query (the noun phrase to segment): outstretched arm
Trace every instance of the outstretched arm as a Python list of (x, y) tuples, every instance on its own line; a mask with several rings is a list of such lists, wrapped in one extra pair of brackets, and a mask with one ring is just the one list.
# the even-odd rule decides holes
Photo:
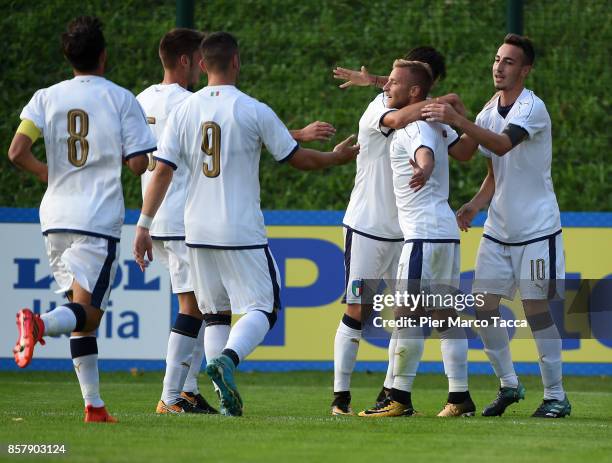
[(345, 164), (354, 160), (359, 152), (359, 144), (350, 145), (356, 136), (352, 135), (336, 146), (332, 152), (322, 152), (315, 150), (300, 147), (292, 156), (288, 162), (291, 166), (299, 170), (316, 170), (337, 165)]
[(302, 129), (290, 130), (291, 135), (297, 142), (322, 141), (326, 141), (332, 138), (336, 132), (334, 126), (326, 122), (314, 121)]
[(435, 100), (426, 100), (408, 105), (396, 111), (388, 112), (381, 121), (383, 126), (395, 129), (400, 129), (415, 121), (423, 119), (422, 113), (423, 109), (434, 101), (441, 103), (447, 103), (453, 106), (457, 112), (461, 112), (465, 113), (465, 109), (459, 97), (455, 94), (448, 94), (443, 96), (435, 98)]
[(382, 89), (387, 82), (389, 76), (383, 76), (371, 75), (363, 65), (360, 71), (356, 71), (341, 67), (337, 67), (333, 70), (334, 78), (346, 81), (338, 86), (343, 89), (352, 86), (374, 86)]

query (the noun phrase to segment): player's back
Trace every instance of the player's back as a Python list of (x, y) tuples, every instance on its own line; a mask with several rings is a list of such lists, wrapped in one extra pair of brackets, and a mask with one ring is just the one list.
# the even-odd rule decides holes
[(142, 127), (146, 127), (144, 116), (133, 95), (128, 91), (99, 76), (78, 76), (37, 92), (21, 114), (21, 119), (30, 119), (42, 131), (45, 142), (48, 167), (48, 186), (40, 207), (40, 215), (43, 232), (61, 231), (78, 231), (115, 238), (119, 238), (124, 215), (124, 207), (121, 180), (122, 159), (155, 149), (155, 142), (150, 133), (143, 133)]
[[(449, 175), (448, 138), (455, 139), (456, 135), (452, 128), (443, 124), (420, 121), (415, 121), (397, 132), (391, 148), (391, 161), (393, 172), (393, 182), (400, 224), (405, 239), (459, 239), (459, 232), (454, 214), (448, 203), (449, 189)], [(413, 174), (413, 169), (409, 161), (414, 159), (415, 152), (422, 147), (427, 147), (433, 152), (434, 162), (434, 167), (430, 177), (423, 187), (416, 192), (408, 185)]]
[[(175, 173), (169, 188), (160, 207), (157, 212), (150, 229), (151, 236), (158, 237), (184, 237), (184, 228), (183, 217), (189, 178), (189, 171), (185, 168), (179, 168)], [(137, 99), (144, 111), (150, 128), (156, 140), (160, 139), (170, 114), (174, 110), (189, 97), (192, 93), (175, 83), (173, 84), (158, 84), (150, 86), (138, 95)], [(143, 198), (152, 175), (156, 162), (154, 158), (155, 152), (151, 154), (148, 170), (141, 176), (141, 186)]]
[[(180, 152), (180, 156), (184, 156), (191, 172), (185, 212), (186, 244), (193, 246), (234, 249), (265, 246), (267, 241), (262, 212), (260, 206), (259, 164), (262, 142), (279, 162), (286, 159), (299, 147), (286, 128), (270, 108), (229, 85), (206, 87), (192, 95), (171, 117), (162, 141), (159, 156), (163, 158), (173, 151)], [(176, 140), (181, 146), (169, 147)]]

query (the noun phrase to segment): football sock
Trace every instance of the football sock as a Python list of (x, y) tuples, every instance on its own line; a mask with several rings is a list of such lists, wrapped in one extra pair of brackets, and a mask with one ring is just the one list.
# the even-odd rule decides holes
[(388, 397), (392, 400), (400, 403), (412, 409), (411, 392), (409, 392), (393, 388), (392, 388)]
[(460, 404), (464, 402), (470, 398), (470, 395), (468, 391), (463, 391), (465, 392), (449, 392), (447, 400), (448, 403), (455, 404)]
[(189, 392), (197, 395), (199, 392), (198, 383), (198, 379), (204, 355), (204, 337), (205, 327), (203, 324), (200, 329), (193, 348), (191, 364), (183, 387), (183, 391)]
[(388, 349), (388, 366), (384, 383), (383, 387), (386, 389), (391, 389), (393, 386), (393, 374), (394, 360), (395, 350), (397, 342), (396, 336), (394, 331), (390, 338)]
[(441, 340), (441, 350), (445, 373), (448, 379), (449, 387), (449, 392), (464, 392), (468, 390), (468, 364), (467, 360), (468, 354), (468, 342), (466, 337), (465, 330), (461, 327), (452, 327), (440, 332)]
[(231, 325), (231, 315), (211, 314), (205, 314), (204, 319), (205, 323), (204, 344), (205, 356), (208, 361), (219, 356), (226, 345), (230, 333)]
[(40, 319), (44, 322), (45, 330), (44, 335), (49, 336), (56, 336), (62, 334), (68, 334), (74, 331), (82, 331), (86, 321), (86, 312), (82, 305), (77, 303), (67, 303), (41, 315)]
[(359, 344), (361, 337), (361, 323), (345, 314), (344, 314), (336, 333), (334, 344), (334, 392), (349, 391), (351, 376), (355, 366)]
[[(479, 334), (484, 345), (484, 350), (494, 370), (496, 375), (500, 380), (501, 387), (507, 387), (514, 388), (518, 387), (518, 378), (515, 372), (511, 356), (508, 333), (506, 327), (493, 326), (490, 317), (477, 311), (476, 313), (479, 320), (490, 320), (489, 326), (479, 328)], [(495, 312), (493, 316), (500, 316), (499, 312)]]
[(194, 346), (203, 322), (197, 318), (187, 315), (179, 313), (177, 317), (169, 337), (166, 361), (166, 368), (161, 399), (168, 405), (172, 405), (178, 402), (186, 377), (191, 365)]
[(564, 400), (565, 394), (562, 383), (562, 342), (556, 327), (554, 324), (546, 328), (536, 331), (532, 331), (539, 354), (539, 363), (544, 389), (544, 399)]
[(268, 316), (265, 312), (258, 310), (251, 310), (241, 317), (232, 328), (225, 348), (233, 351), (237, 354), (239, 361), (243, 360), (260, 344), (271, 327)]
[(94, 407), (101, 407), (105, 405), (100, 396), (99, 389), (98, 354), (97, 340), (95, 336), (72, 336), (70, 339), (70, 345), (71, 355), (76, 374), (79, 382), (85, 406), (90, 405)]
[(394, 356), (393, 374), (394, 378), (392, 390), (400, 390), (410, 392), (417, 372), (418, 367), (424, 348), (424, 339), (421, 327), (405, 328), (398, 330), (396, 345)]

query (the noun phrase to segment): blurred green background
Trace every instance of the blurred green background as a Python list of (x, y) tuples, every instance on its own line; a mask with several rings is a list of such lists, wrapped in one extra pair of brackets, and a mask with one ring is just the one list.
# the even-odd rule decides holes
[[(331, 143), (312, 143), (311, 147), (327, 149), (357, 129), (359, 117), (376, 92), (373, 88), (338, 89), (331, 71), (337, 65), (358, 69), (361, 64), (376, 74), (388, 74), (393, 60), (417, 45), (432, 44), (447, 56), (448, 77), (436, 87), (434, 94), (459, 93), (473, 118), (493, 94), (491, 71), (493, 57), (506, 32), (506, 0), (327, 1), (323, 0), (257, 0), (215, 1), (195, 1), (195, 27), (205, 31), (226, 30), (236, 35), (241, 46), (242, 70), (239, 89), (270, 105), (290, 128), (299, 128), (316, 119), (334, 123), (339, 133)], [(609, 97), (612, 16), (610, 0), (524, 0), (524, 31), (536, 44), (536, 65), (526, 85), (546, 102), (553, 123), (553, 179), (561, 210), (603, 211), (612, 209)], [(112, 0), (69, 0), (37, 2), (1, 0), (0, 30), (2, 49), (0, 64), (0, 140), (5, 154), (19, 122), (19, 113), (35, 91), (71, 77), (70, 69), (61, 54), (59, 37), (69, 19), (82, 14), (98, 15), (104, 23), (109, 55), (108, 78), (136, 93), (161, 80), (162, 70), (156, 53), (160, 37), (176, 23), (176, 1)], [(345, 209), (353, 185), (355, 165), (306, 174), (276, 163), (265, 153), (260, 164), (263, 209)], [(4, 153), (0, 158), (0, 206), (38, 207), (45, 186), (13, 167)], [(482, 157), (465, 164), (451, 163), (451, 206), (457, 208), (477, 191), (486, 169)], [(134, 209), (141, 205), (139, 179), (126, 172), (123, 180), (127, 206)], [(35, 153), (44, 158), (43, 142), (36, 142)]]

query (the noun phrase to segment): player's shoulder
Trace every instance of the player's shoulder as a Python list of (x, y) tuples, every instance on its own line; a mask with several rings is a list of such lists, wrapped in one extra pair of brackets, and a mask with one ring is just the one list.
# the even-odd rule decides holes
[(495, 93), (483, 107), (477, 116), (477, 119), (481, 119), (489, 116), (495, 114), (495, 110), (497, 106), (500, 95), (499, 92)]
[(531, 90), (524, 88), (516, 102), (518, 106), (516, 113), (517, 116), (520, 115), (527, 117), (534, 116), (544, 117), (548, 114), (545, 103)]

